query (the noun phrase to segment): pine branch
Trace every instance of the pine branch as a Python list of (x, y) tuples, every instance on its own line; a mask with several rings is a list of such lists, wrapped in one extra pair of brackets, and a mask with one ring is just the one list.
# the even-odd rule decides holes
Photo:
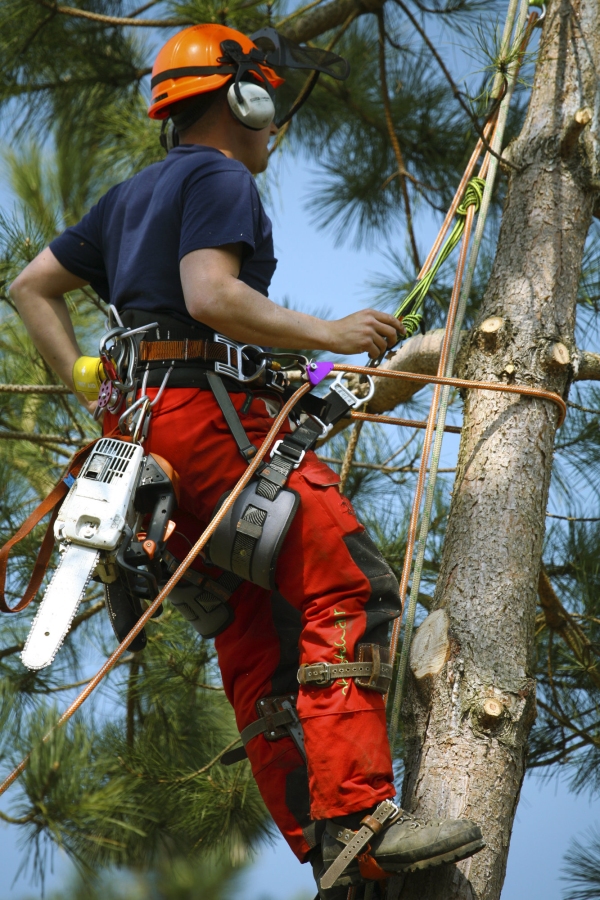
[[(536, 703), (540, 707), (565, 728), (569, 730), (582, 739), (582, 744), (591, 745), (600, 749), (600, 738), (593, 736), (587, 731), (577, 728), (571, 720), (563, 714), (557, 712), (550, 706), (538, 698)], [(593, 727), (597, 727), (599, 723), (594, 723)]]
[[(547, 766), (561, 762), (567, 759), (574, 752), (589, 744), (588, 740), (580, 740), (568, 746), (564, 746), (563, 749), (551, 757), (539, 759), (532, 761), (528, 761), (527, 768), (528, 770), (533, 768)], [(570, 740), (575, 741), (576, 735), (566, 737), (565, 743)]]
[(64, 436), (55, 434), (43, 434), (32, 432), (22, 432), (0, 431), (0, 440), (8, 440), (23, 441), (38, 444), (56, 444), (70, 446), (82, 446), (94, 439), (88, 437), (76, 439), (65, 438)]
[(538, 595), (548, 628), (559, 635), (573, 654), (577, 662), (581, 665), (596, 687), (600, 687), (600, 673), (592, 657), (600, 658), (600, 653), (588, 638), (583, 630), (574, 620), (563, 606), (546, 573), (542, 567), (540, 572), (538, 584)]
[(1, 811), (0, 812), (0, 820), (1, 820), (9, 824), (22, 825), (30, 823), (35, 820), (35, 815), (32, 813), (26, 815), (22, 817), (15, 818)]
[(61, 6), (52, 3), (47, 0), (36, 0), (39, 4), (53, 11), (51, 12), (73, 17), (86, 19), (112, 26), (165, 27), (176, 27), (196, 24), (193, 20), (184, 18), (157, 20), (109, 16), (67, 6)]
[[(52, 687), (46, 687), (43, 692), (41, 691), (38, 693), (45, 693), (60, 692), (87, 685), (92, 678), (88, 678), (63, 685), (60, 685)], [(118, 661), (118, 662), (114, 667), (114, 670), (121, 666), (130, 663), (134, 658), (134, 654), (132, 654)]]
[(420, 272), (421, 266), (414, 230), (411, 206), (406, 179), (406, 168), (402, 151), (394, 126), (391, 110), (388, 89), (385, 56), (385, 29), (383, 8), (377, 12), (378, 29), (379, 33), (378, 50), (381, 93), (388, 134), (396, 159), (401, 186), (405, 210), (406, 220), (413, 260), (416, 272)]
[(308, 11), (298, 19), (291, 24), (289, 23), (279, 29), (284, 36), (298, 43), (304, 43), (325, 33), (344, 23), (350, 15), (363, 15), (370, 12), (374, 12), (383, 7), (385, 0), (333, 0), (331, 2)]
[[(496, 152), (491, 146), (484, 134), (483, 128), (469, 106), (464, 99), (464, 94), (459, 89), (440, 55), (429, 37), (416, 18), (401, 0), (393, 0), (402, 9), (424, 41), (441, 69), (448, 82), (454, 96), (471, 121), (478, 136), (481, 140), (485, 149), (504, 166), (508, 166), (518, 172), (518, 167)], [(502, 90), (499, 97), (495, 99), (491, 109), (486, 118), (487, 122), (494, 115), (504, 94), (504, 90)]]
[[(269, 156), (280, 147), (287, 132), (292, 123), (292, 119), (295, 112), (305, 101), (310, 95), (316, 84), (319, 77), (319, 71), (314, 71), (309, 75), (301, 89), (292, 106), (287, 114), (287, 119), (279, 129), (275, 140), (269, 152)], [(356, 18), (357, 13), (353, 11), (325, 48), (327, 50), (332, 50), (336, 44)]]
[(62, 394), (72, 394), (69, 388), (63, 385), (31, 385), (9, 384), (0, 384), (0, 393), (38, 394), (49, 394), (53, 395)]
[[(98, 613), (104, 606), (104, 600), (101, 600), (74, 618), (69, 631), (70, 635), (83, 623)], [(23, 641), (6, 648), (0, 649), (0, 659), (13, 655), (23, 650), (24, 643)]]
[[(240, 742), (241, 738), (239, 735), (225, 747), (212, 759), (205, 765), (201, 768), (185, 776), (175, 778), (165, 779), (161, 778), (157, 779), (153, 779), (153, 783), (160, 784), (184, 784), (205, 773), (217, 763), (231, 749)], [(119, 763), (132, 775), (140, 779), (147, 779), (148, 777), (146, 773), (133, 770), (127, 764), (120, 756)]]
[(321, 4), (324, 0), (313, 0), (310, 3), (294, 11), (276, 23), (275, 27), (280, 30), (284, 24), (304, 14), (313, 8)]
[[(412, 466), (408, 466), (392, 467), (381, 464), (359, 462), (351, 461), (351, 468), (359, 468), (367, 470), (378, 471), (384, 474), (407, 473), (417, 473), (420, 471), (418, 467)], [(342, 458), (317, 455), (320, 460), (328, 464), (343, 465), (344, 459)], [(440, 468), (436, 469), (441, 473), (453, 473), (457, 471), (454, 466), (449, 468)]]
[(132, 18), (136, 17), (147, 10), (149, 8), (162, 1), (160, 0), (150, 0), (146, 3), (132, 12), (128, 18)]
[(548, 517), (566, 521), (589, 522), (600, 522), (600, 517), (579, 517), (567, 516), (546, 512), (546, 516)]

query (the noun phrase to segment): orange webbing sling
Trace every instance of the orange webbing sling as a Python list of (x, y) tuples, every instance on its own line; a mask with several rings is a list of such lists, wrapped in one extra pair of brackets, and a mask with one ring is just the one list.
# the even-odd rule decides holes
[[(53, 528), (61, 502), (69, 491), (65, 479), (70, 475), (76, 477), (93, 448), (101, 438), (97, 438), (74, 455), (66, 473), (50, 493), (27, 518), (19, 530), (0, 550), (0, 612), (9, 613), (20, 612), (28, 606), (37, 594), (47, 569), (55, 542)], [(33, 529), (49, 512), (53, 512), (34, 565), (33, 571), (26, 590), (21, 600), (13, 607), (8, 606), (5, 596), (5, 587), (9, 554), (15, 545), (28, 535)]]

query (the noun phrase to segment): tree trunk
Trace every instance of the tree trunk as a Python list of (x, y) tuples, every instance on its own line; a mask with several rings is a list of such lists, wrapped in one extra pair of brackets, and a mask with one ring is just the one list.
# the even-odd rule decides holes
[[(475, 390), (465, 396), (465, 418), (447, 536), (434, 604), (436, 621), (422, 625), (423, 636), (415, 635), (404, 715), (407, 750), (403, 805), (420, 816), (468, 816), (480, 823), (488, 847), (470, 860), (409, 876), (390, 893), (405, 900), (498, 899), (503, 883), (512, 824), (525, 769), (527, 736), (535, 716), (534, 649), (534, 616), (557, 417), (556, 407), (546, 402)], [(513, 165), (496, 258), (477, 324), (469, 336), (463, 377), (539, 386), (564, 393), (573, 374), (575, 306), (584, 245), (598, 191), (598, 115), (600, 99), (596, 72), (600, 69), (600, 0), (554, 0), (549, 6), (543, 31), (531, 102), (522, 133), (506, 153)], [(491, 337), (481, 325), (492, 316), (504, 321)]]

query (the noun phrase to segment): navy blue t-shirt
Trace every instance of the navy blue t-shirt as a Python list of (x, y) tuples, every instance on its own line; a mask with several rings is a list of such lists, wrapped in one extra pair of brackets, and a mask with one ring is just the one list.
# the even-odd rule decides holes
[(79, 223), (65, 231), (49, 245), (60, 263), (74, 275), (86, 279), (100, 296), (119, 310), (138, 309), (169, 314), (186, 323), (195, 322), (186, 310), (179, 272), (179, 261), (191, 251), (241, 242), (244, 246), (239, 279), (266, 296), (276, 266), (271, 223), (263, 208), (254, 179), (242, 163), (228, 158), (216, 149), (199, 145), (182, 145), (171, 150), (163, 161), (150, 166), (130, 179), (110, 189)]

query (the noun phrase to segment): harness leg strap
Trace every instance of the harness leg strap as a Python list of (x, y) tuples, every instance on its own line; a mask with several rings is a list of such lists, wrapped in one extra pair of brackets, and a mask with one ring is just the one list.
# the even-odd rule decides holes
[(358, 661), (332, 664), (327, 662), (301, 665), (298, 671), (298, 682), (303, 686), (313, 686), (325, 687), (329, 686), (339, 679), (355, 678), (358, 686), (368, 690), (373, 690), (383, 694), (387, 693), (392, 679), (393, 667), (389, 661), (389, 648), (376, 644), (361, 644), (358, 648)]
[(255, 456), (257, 449), (249, 440), (245, 430), (242, 425), (238, 414), (226, 388), (221, 379), (215, 372), (207, 371), (206, 376), (208, 383), (226, 421), (229, 428), (243, 458), (248, 462)]

